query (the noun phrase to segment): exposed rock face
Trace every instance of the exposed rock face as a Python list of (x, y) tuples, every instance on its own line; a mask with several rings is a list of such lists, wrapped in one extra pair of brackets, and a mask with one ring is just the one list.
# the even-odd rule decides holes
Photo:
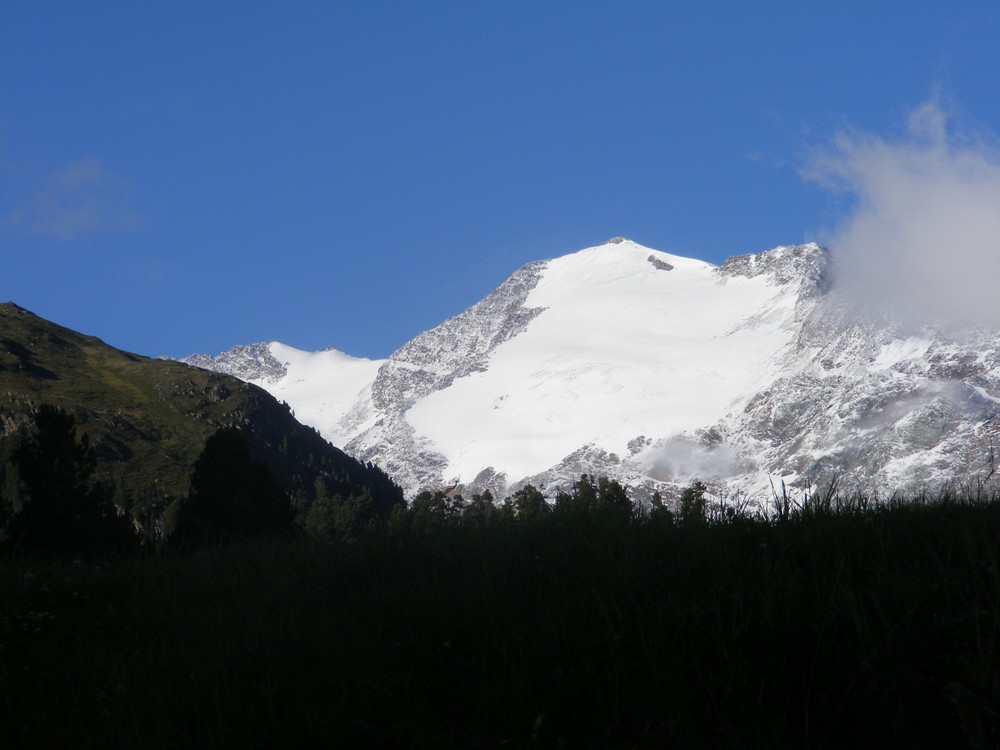
[(666, 262), (659, 259), (652, 255), (649, 255), (647, 259), (653, 266), (659, 270), (663, 270), (668, 271), (673, 270), (674, 266)]
[(448, 459), (435, 450), (429, 441), (420, 437), (406, 420), (405, 413), (419, 398), (448, 387), (457, 379), (486, 368), (490, 353), (500, 344), (522, 332), (541, 309), (524, 306), (525, 300), (536, 283), (543, 263), (535, 262), (522, 267), (497, 289), (471, 308), (413, 339), (398, 350), (381, 366), (371, 387), (370, 399), (363, 399), (345, 416), (345, 430), (356, 429), (376, 416), (375, 423), (355, 436), (344, 448), (360, 460), (376, 462), (392, 476), (405, 476), (406, 488), (413, 492), (420, 488), (441, 486)]
[(522, 332), (542, 310), (525, 306), (525, 300), (537, 282), (544, 262), (533, 262), (519, 269), (499, 287), (478, 303), (459, 315), (416, 337), (396, 351), (380, 369), (372, 387), (372, 401), (377, 409), (396, 409), (407, 406), (428, 393), (448, 387), (456, 379), (486, 368), (489, 355), (498, 345)]
[(803, 292), (817, 293), (826, 289), (822, 282), (828, 261), (827, 251), (814, 243), (796, 246), (782, 246), (757, 254), (746, 254), (733, 256), (727, 259), (718, 270), (719, 275), (723, 277), (741, 276), (751, 278), (763, 275), (770, 275), (777, 283), (784, 284), (798, 282)]
[(190, 365), (228, 374), (238, 377), (243, 380), (265, 383), (276, 383), (287, 374), (287, 368), (272, 355), (269, 349), (270, 341), (246, 346), (236, 346), (216, 356), (197, 354), (183, 359)]
[(990, 450), (1000, 436), (1000, 424), (996, 418), (1000, 404), (1000, 341), (996, 334), (985, 334), (974, 342), (927, 329), (906, 332), (851, 323), (840, 317), (841, 327), (827, 326), (835, 319), (819, 305), (805, 321), (788, 370), (758, 394), (731, 421), (731, 429), (747, 445), (759, 451), (759, 465), (805, 486), (837, 479), (843, 486), (883, 491), (929, 488), (953, 481), (973, 482), (989, 473)]
[[(814, 486), (836, 479), (845, 490), (855, 486), (884, 493), (986, 477), (1000, 425), (1000, 331), (949, 331), (856, 318), (831, 288), (828, 251), (817, 245), (783, 246), (757, 254), (734, 256), (719, 267), (643, 248), (623, 238), (614, 238), (605, 245), (523, 267), (478, 304), (407, 343), (382, 363), (371, 383), (337, 423), (349, 454), (378, 463), (412, 495), (421, 488), (456, 487), (467, 493), (489, 488), (498, 497), (529, 481), (551, 493), (587, 473), (620, 479), (641, 499), (657, 489), (669, 495), (697, 477), (722, 496), (743, 492), (766, 500), (773, 485)], [(200, 363), (261, 382), (265, 376), (281, 383), (282, 369), (254, 347), (239, 347), (221, 358)], [(286, 387), (282, 394), (305, 422), (311, 421)]]

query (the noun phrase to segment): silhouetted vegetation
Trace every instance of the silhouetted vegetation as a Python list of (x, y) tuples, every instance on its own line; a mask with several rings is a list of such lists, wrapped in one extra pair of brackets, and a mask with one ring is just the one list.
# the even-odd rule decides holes
[(990, 748), (1000, 739), (1000, 499), (952, 494), (886, 502), (822, 493), (757, 514), (714, 507), (694, 484), (683, 507), (659, 498), (644, 512), (625, 506), (615, 483), (583, 476), (557, 503), (540, 502), (538, 489), (526, 487), (502, 502), (437, 492), (323, 543), (307, 539), (246, 541), (184, 554), (164, 554), (103, 567), (25, 561), (0, 563), (0, 703), (7, 716), (5, 746), (126, 747), (130, 748), (295, 746), (481, 748), (540, 747), (663, 748)]
[(16, 555), (43, 555), (69, 558), (105, 556), (138, 550), (138, 537), (128, 517), (108, 501), (103, 488), (95, 480), (96, 456), (86, 433), (78, 438), (74, 418), (61, 409), (43, 404), (36, 412), (30, 429), (23, 429), (6, 442), (7, 460), (0, 465), (3, 478), (0, 506), (2, 549)]
[(195, 463), (188, 498), (175, 506), (170, 518), (174, 526), (168, 538), (171, 544), (201, 546), (218, 544), (234, 538), (264, 536), (286, 537), (292, 535), (294, 514), (289, 497), (264, 465), (252, 459), (246, 442), (237, 428), (223, 428), (209, 438), (201, 455)]

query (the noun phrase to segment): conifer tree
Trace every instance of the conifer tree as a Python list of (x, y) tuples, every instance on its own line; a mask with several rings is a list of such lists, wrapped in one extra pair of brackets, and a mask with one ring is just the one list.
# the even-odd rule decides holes
[(602, 476), (598, 480), (597, 488), (598, 502), (604, 507), (611, 507), (631, 511), (632, 505), (624, 488), (617, 480), (607, 478)]
[(415, 525), (419, 528), (426, 529), (438, 527), (460, 512), (460, 507), (456, 509), (456, 504), (441, 490), (434, 491), (424, 490), (415, 497), (409, 509), (409, 513)]
[(11, 462), (20, 481), (19, 501), (21, 507), (13, 512), (9, 523), (7, 546), (18, 553), (66, 556), (88, 556), (125, 550), (137, 546), (137, 538), (129, 520), (119, 514), (105, 498), (102, 488), (94, 480), (97, 458), (86, 434), (77, 439), (74, 417), (58, 407), (43, 404), (35, 414), (33, 430), (12, 455)]
[(252, 459), (247, 444), (237, 427), (221, 428), (207, 440), (203, 451), (194, 466), (188, 498), (179, 505), (176, 516), (176, 525), (171, 536), (173, 543), (214, 544), (229, 538), (245, 536), (275, 535), (279, 536), (291, 534), (294, 514), (289, 498), (266, 466)]
[(513, 504), (518, 518), (527, 521), (536, 520), (549, 512), (549, 507), (542, 493), (530, 483), (513, 493)]
[(600, 477), (596, 481), (592, 475), (582, 474), (574, 484), (570, 493), (562, 492), (558, 493), (556, 499), (556, 508), (564, 510), (583, 511), (587, 512), (612, 509), (624, 511), (632, 511), (632, 505), (625, 490), (617, 480)]
[(495, 505), (493, 496), (488, 488), (482, 494), (474, 494), (471, 501), (461, 511), (463, 522), (473, 525), (484, 526), (495, 520), (499, 514), (499, 512)]
[(705, 494), (708, 488), (700, 481), (696, 480), (683, 490), (680, 499), (680, 517), (683, 522), (699, 522), (705, 520), (706, 514), (706, 503)]

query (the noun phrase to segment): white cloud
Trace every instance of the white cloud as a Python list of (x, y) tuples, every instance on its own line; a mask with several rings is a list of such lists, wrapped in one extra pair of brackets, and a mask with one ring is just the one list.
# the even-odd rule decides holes
[(688, 436), (678, 435), (659, 442), (647, 452), (646, 459), (649, 463), (651, 475), (665, 481), (686, 481), (694, 479), (710, 480), (723, 477), (734, 472), (738, 464), (736, 454), (730, 445), (724, 444), (706, 445)]
[(7, 213), (3, 223), (27, 235), (49, 237), (64, 241), (69, 241), (94, 233), (132, 229), (139, 223), (139, 216), (132, 206), (130, 185), (125, 180), (111, 172), (96, 157), (72, 162), (67, 167), (51, 177), (36, 195), (19, 208)]
[(910, 114), (906, 136), (892, 141), (857, 131), (841, 132), (829, 149), (815, 155), (803, 176), (831, 189), (848, 192), (857, 198), (854, 210), (823, 240), (832, 250), (836, 288), (867, 312), (901, 315), (915, 323), (976, 323), (1000, 326), (1000, 149), (981, 138), (974, 138), (951, 129), (948, 115), (934, 99)]

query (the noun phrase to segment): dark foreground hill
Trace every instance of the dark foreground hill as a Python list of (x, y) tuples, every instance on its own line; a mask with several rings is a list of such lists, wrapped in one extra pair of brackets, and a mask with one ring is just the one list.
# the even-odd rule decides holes
[(148, 529), (156, 529), (168, 504), (187, 495), (192, 468), (208, 437), (222, 427), (239, 426), (254, 458), (267, 466), (301, 513), (321, 493), (349, 499), (365, 495), (376, 508), (387, 509), (403, 500), (400, 491), (379, 468), (359, 463), (295, 420), (288, 407), (260, 389), (232, 377), (195, 368), (179, 362), (146, 358), (116, 349), (99, 340), (49, 322), (12, 303), (0, 304), (0, 443), (29, 421), (40, 403), (51, 404), (72, 413), (81, 432), (87, 433), (98, 458), (97, 476), (115, 502)]

